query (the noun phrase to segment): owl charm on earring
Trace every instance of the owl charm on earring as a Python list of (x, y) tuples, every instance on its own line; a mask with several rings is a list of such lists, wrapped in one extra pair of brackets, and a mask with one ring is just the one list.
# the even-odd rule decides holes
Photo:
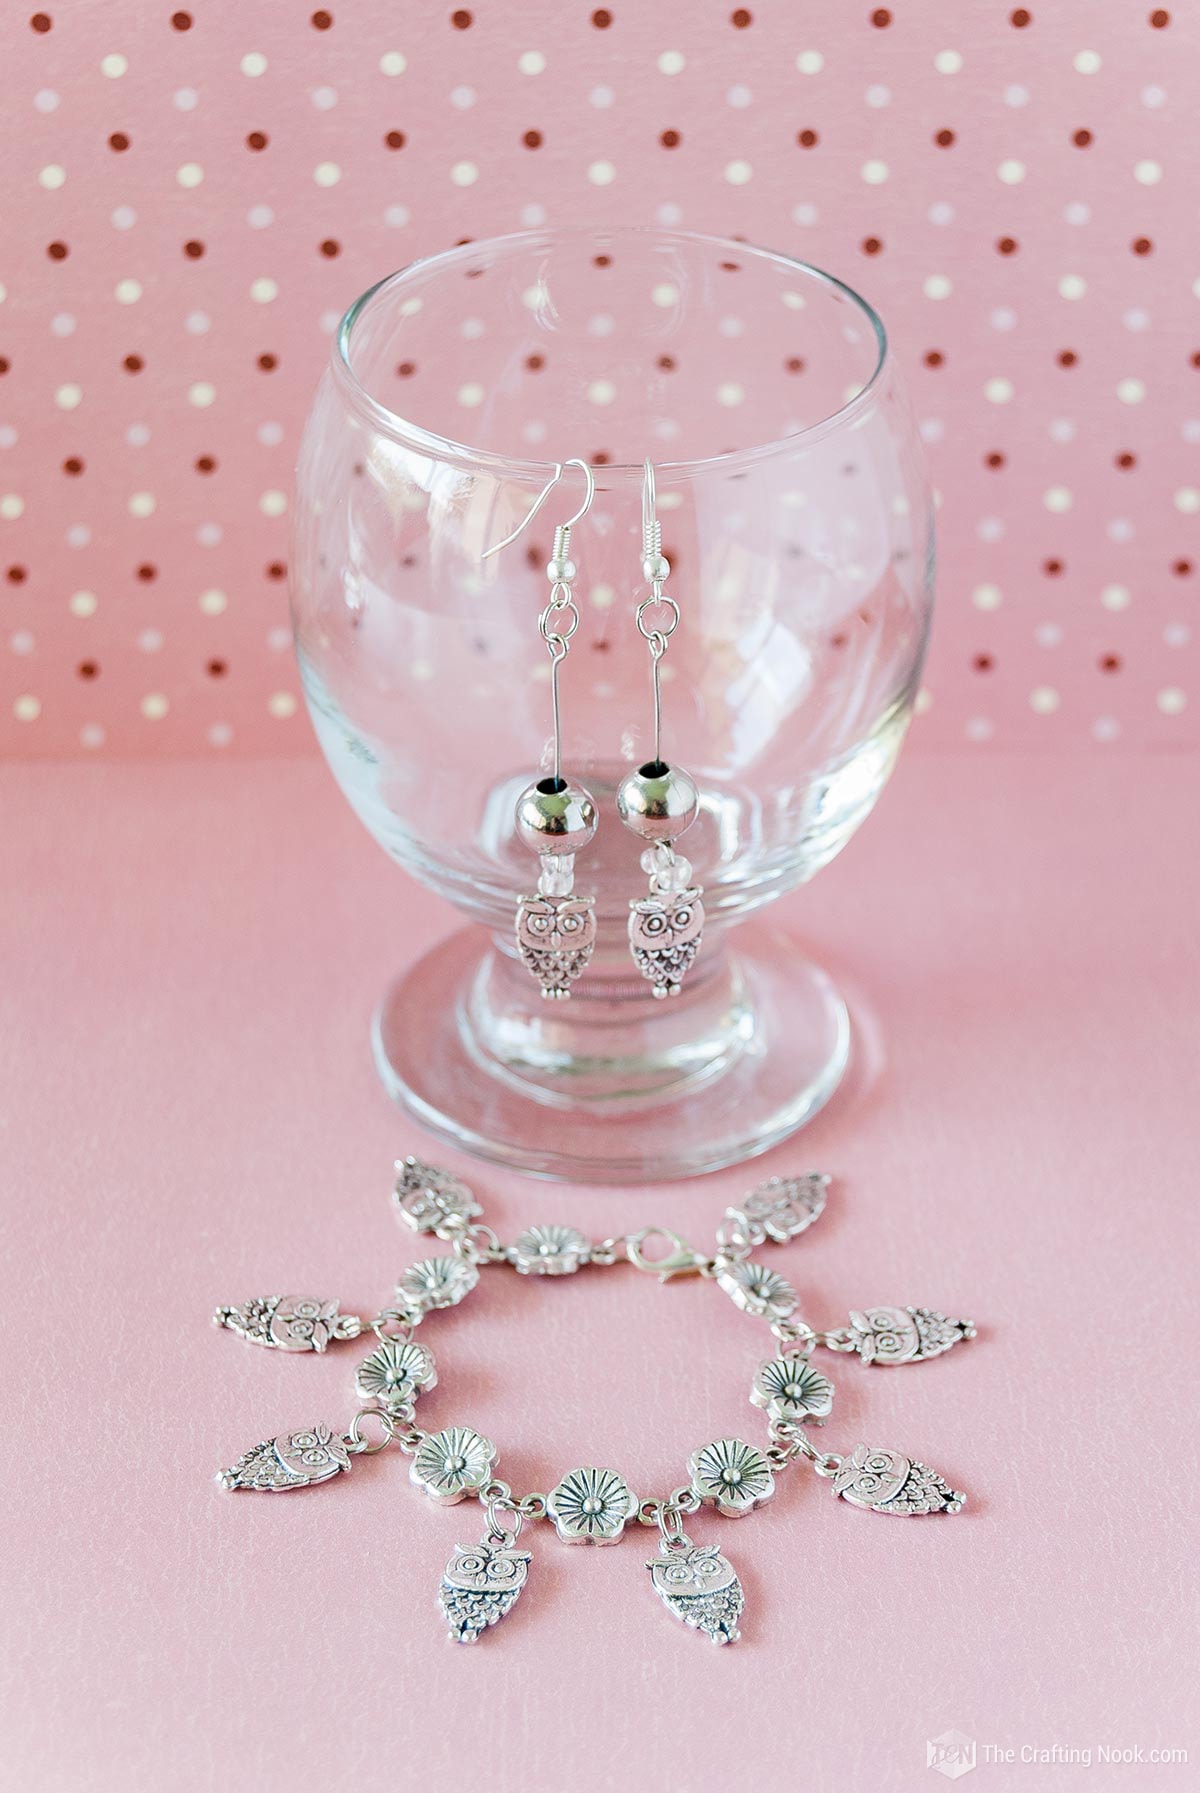
[(589, 511), (594, 495), (594, 479), (589, 465), (576, 457), (559, 464), (525, 519), (508, 537), (485, 552), (484, 559), (511, 543), (527, 526), (559, 482), (567, 465), (580, 468), (587, 484), (582, 505), (568, 521), (556, 528), (547, 573), (552, 590), (539, 620), (539, 630), (550, 654), (553, 731), (553, 771), (527, 786), (516, 803), (516, 832), (523, 843), (537, 853), (541, 864), (536, 893), (520, 897), (515, 918), (516, 943), (522, 961), (540, 985), (543, 999), (565, 1000), (593, 954), (596, 938), (594, 898), (574, 895), (574, 855), (592, 840), (597, 828), (597, 809), (587, 789), (562, 777), (559, 672), (581, 619), (570, 588), (577, 569), (569, 554), (571, 528)]
[(648, 644), (651, 658), (654, 712), (652, 757), (621, 781), (615, 802), (624, 825), (649, 844), (640, 859), (650, 879), (649, 895), (631, 901), (628, 932), (632, 958), (657, 999), (677, 994), (700, 948), (704, 919), (701, 888), (692, 884), (692, 864), (676, 852), (672, 843), (690, 827), (698, 811), (698, 789), (688, 772), (665, 762), (662, 752), (660, 665), (680, 618), (678, 603), (663, 589), (671, 568), (661, 549), (661, 529), (656, 517), (654, 468), (649, 460), (645, 461), (642, 506), (643, 555), (642, 571), (652, 590), (636, 609), (637, 628)]

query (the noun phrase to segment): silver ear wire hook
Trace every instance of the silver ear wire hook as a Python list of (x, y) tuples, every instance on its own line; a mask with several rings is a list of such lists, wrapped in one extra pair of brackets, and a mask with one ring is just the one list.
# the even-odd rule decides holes
[(481, 558), (486, 559), (502, 550), (518, 538), (537, 515), (563, 476), (566, 467), (578, 467), (583, 472), (586, 484), (584, 500), (574, 515), (556, 529), (553, 559), (566, 559), (569, 542), (569, 530), (586, 515), (594, 499), (595, 487), (594, 477), (590, 466), (580, 458), (572, 457), (563, 462), (556, 462), (552, 475), (521, 522), (502, 540), (483, 552)]

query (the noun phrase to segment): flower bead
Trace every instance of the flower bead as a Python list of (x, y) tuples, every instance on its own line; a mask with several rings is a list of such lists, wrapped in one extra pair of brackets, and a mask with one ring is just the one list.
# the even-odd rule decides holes
[(410, 1479), (439, 1505), (457, 1504), (467, 1496), (476, 1493), (491, 1479), (498, 1452), (491, 1441), (467, 1427), (453, 1427), (425, 1437), (413, 1458), (410, 1468)]
[(587, 1261), (590, 1254), (590, 1244), (586, 1237), (574, 1227), (555, 1224), (532, 1226), (519, 1236), (510, 1249), (510, 1260), (519, 1274), (562, 1275), (574, 1273)]
[(758, 1451), (738, 1439), (725, 1439), (708, 1444), (687, 1460), (692, 1489), (704, 1503), (717, 1505), (718, 1511), (728, 1516), (739, 1517), (768, 1502), (774, 1494), (774, 1477), (766, 1458)]
[(778, 1274), (763, 1266), (752, 1262), (740, 1262), (725, 1265), (719, 1270), (716, 1279), (720, 1287), (743, 1311), (771, 1322), (786, 1319), (794, 1312), (798, 1304), (798, 1296), (790, 1284)]
[(756, 1375), (750, 1396), (751, 1404), (767, 1410), (772, 1417), (788, 1421), (823, 1420), (832, 1412), (834, 1386), (802, 1356), (781, 1356), (761, 1365)]
[(547, 1499), (547, 1515), (554, 1521), (560, 1540), (569, 1543), (613, 1544), (621, 1538), (626, 1521), (636, 1516), (638, 1500), (618, 1472), (603, 1468), (586, 1467), (573, 1470), (562, 1479)]
[(394, 1191), (394, 1200), (400, 1217), (413, 1231), (449, 1237), (460, 1231), (483, 1211), (469, 1187), (455, 1176), (410, 1156), (395, 1163), (397, 1178)]
[(456, 1305), (477, 1285), (479, 1274), (475, 1265), (466, 1260), (451, 1256), (438, 1256), (421, 1261), (411, 1266), (403, 1273), (396, 1286), (399, 1298), (419, 1316), (429, 1311)]
[(411, 1341), (387, 1338), (358, 1366), (355, 1382), (356, 1391), (363, 1400), (377, 1400), (387, 1407), (404, 1405), (436, 1386), (437, 1374), (433, 1355), (426, 1347)]

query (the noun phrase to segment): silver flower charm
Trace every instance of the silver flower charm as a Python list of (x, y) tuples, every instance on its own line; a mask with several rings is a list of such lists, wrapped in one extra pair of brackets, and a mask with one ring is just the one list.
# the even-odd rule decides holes
[(509, 1250), (510, 1260), (518, 1273), (555, 1276), (574, 1273), (587, 1261), (590, 1254), (590, 1244), (586, 1237), (574, 1227), (555, 1224), (531, 1226), (517, 1238)]
[(416, 1233), (433, 1233), (442, 1238), (451, 1237), (484, 1211), (467, 1185), (453, 1175), (410, 1156), (395, 1163), (396, 1177), (394, 1199), (400, 1218)]
[(859, 1444), (850, 1456), (842, 1460), (833, 1480), (833, 1493), (853, 1505), (891, 1514), (918, 1515), (944, 1511), (956, 1514), (966, 1502), (966, 1494), (950, 1488), (943, 1478), (924, 1464), (888, 1449)]
[(350, 1469), (350, 1457), (344, 1441), (334, 1436), (328, 1426), (317, 1425), (262, 1442), (243, 1455), (235, 1465), (219, 1472), (215, 1480), (227, 1490), (284, 1491), (320, 1483)]
[(458, 1304), (478, 1284), (479, 1273), (475, 1265), (466, 1260), (451, 1256), (438, 1256), (421, 1261), (411, 1266), (403, 1273), (396, 1286), (401, 1301), (419, 1315)]
[(289, 1295), (255, 1298), (237, 1307), (218, 1307), (213, 1316), (214, 1324), (234, 1331), (249, 1342), (290, 1352), (314, 1351), (322, 1354), (331, 1341), (356, 1338), (362, 1329), (359, 1316), (338, 1314), (339, 1303), (308, 1296)]
[(775, 1357), (761, 1365), (753, 1383), (750, 1399), (753, 1405), (766, 1409), (773, 1418), (789, 1421), (824, 1420), (832, 1411), (834, 1386), (802, 1356)]
[(573, 1470), (562, 1479), (547, 1499), (547, 1515), (554, 1521), (560, 1539), (568, 1543), (612, 1544), (619, 1540), (627, 1520), (636, 1516), (638, 1501), (621, 1476), (610, 1469), (587, 1467)]
[(772, 1178), (756, 1187), (739, 1204), (726, 1210), (729, 1243), (752, 1248), (761, 1244), (768, 1238), (782, 1245), (806, 1230), (823, 1213), (830, 1177), (819, 1173), (808, 1173), (795, 1178)]
[(725, 1263), (717, 1272), (716, 1280), (719, 1286), (743, 1311), (771, 1322), (786, 1319), (794, 1312), (798, 1304), (797, 1293), (784, 1278), (763, 1266), (752, 1262)]
[(498, 1452), (491, 1441), (467, 1427), (453, 1427), (427, 1436), (420, 1445), (410, 1465), (410, 1479), (438, 1504), (447, 1505), (456, 1504), (469, 1495), (474, 1494), (491, 1479)]
[(437, 1385), (437, 1374), (433, 1354), (424, 1346), (411, 1341), (387, 1338), (358, 1366), (355, 1381), (356, 1391), (363, 1400), (376, 1400), (388, 1407), (409, 1403)]
[(707, 1445), (690, 1457), (687, 1466), (693, 1491), (706, 1503), (715, 1504), (720, 1512), (728, 1516), (739, 1517), (768, 1502), (774, 1494), (774, 1477), (768, 1461), (760, 1452), (738, 1439), (723, 1439)]
[(972, 1321), (953, 1319), (940, 1312), (923, 1308), (878, 1307), (863, 1311), (851, 1311), (851, 1325), (846, 1334), (847, 1347), (856, 1350), (864, 1362), (886, 1365), (925, 1360), (944, 1353), (961, 1340), (975, 1337), (975, 1327)]

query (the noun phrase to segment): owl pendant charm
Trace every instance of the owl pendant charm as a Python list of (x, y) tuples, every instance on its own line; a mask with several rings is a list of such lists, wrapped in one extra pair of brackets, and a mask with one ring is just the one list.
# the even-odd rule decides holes
[(522, 961), (539, 983), (543, 999), (561, 1000), (570, 997), (570, 986), (584, 971), (592, 955), (597, 937), (593, 898), (583, 898), (570, 894), (559, 896), (539, 894), (520, 898), (516, 916), (516, 941)]
[(508, 1538), (489, 1534), (476, 1547), (457, 1546), (443, 1573), (437, 1602), (449, 1625), (451, 1640), (465, 1644), (474, 1643), (485, 1630), (509, 1614), (526, 1584), (531, 1553), (512, 1549)]
[(951, 1488), (941, 1476), (923, 1463), (886, 1448), (859, 1444), (851, 1455), (842, 1460), (833, 1478), (833, 1494), (853, 1505), (884, 1513), (907, 1516), (943, 1512), (958, 1513), (966, 1503), (966, 1494)]
[(520, 896), (515, 917), (515, 937), (520, 958), (539, 984), (546, 1000), (568, 1000), (572, 983), (584, 973), (597, 941), (593, 898), (574, 895), (575, 854), (593, 838), (597, 823), (595, 805), (586, 790), (556, 776), (541, 780), (524, 791), (516, 806), (517, 837), (539, 854), (540, 870), (536, 895)]
[(683, 980), (699, 951), (704, 923), (704, 913), (700, 888), (693, 886), (685, 889), (659, 892), (653, 888), (648, 897), (631, 902), (628, 929), (631, 954), (642, 976), (651, 982), (653, 997), (660, 998), (679, 994)]
[(736, 1572), (717, 1546), (695, 1546), (682, 1534), (677, 1539), (660, 1541), (660, 1557), (646, 1562), (655, 1591), (671, 1612), (690, 1628), (703, 1631), (715, 1645), (733, 1643), (741, 1636), (736, 1623), (744, 1608), (744, 1592)]
[(245, 1453), (236, 1464), (219, 1472), (215, 1479), (226, 1490), (286, 1491), (323, 1482), (350, 1470), (350, 1456), (344, 1440), (334, 1436), (328, 1426), (317, 1424), (293, 1433), (266, 1440)]

